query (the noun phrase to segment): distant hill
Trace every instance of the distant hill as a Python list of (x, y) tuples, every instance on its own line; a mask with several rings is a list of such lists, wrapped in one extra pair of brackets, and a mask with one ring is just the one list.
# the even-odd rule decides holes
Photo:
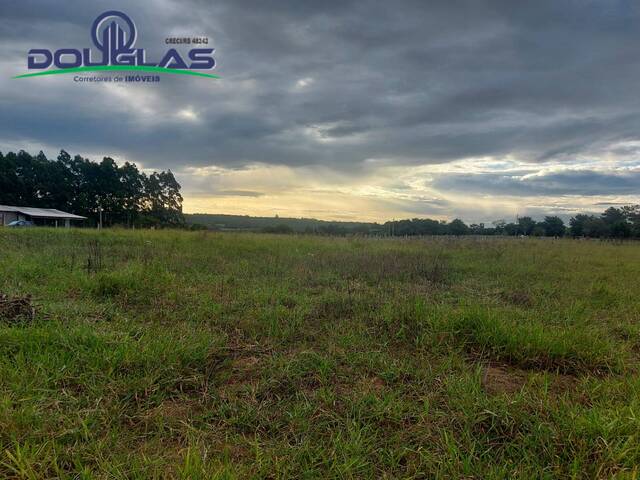
[(382, 225), (375, 223), (357, 222), (327, 221), (309, 218), (267, 217), (259, 217), (218, 214), (197, 214), (184, 214), (187, 224), (205, 226), (210, 229), (219, 230), (261, 231), (286, 230), (302, 233), (309, 232), (332, 233), (370, 233), (383, 230)]

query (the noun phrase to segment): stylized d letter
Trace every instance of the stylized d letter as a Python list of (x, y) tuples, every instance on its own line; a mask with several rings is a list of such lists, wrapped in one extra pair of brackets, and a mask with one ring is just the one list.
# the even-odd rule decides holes
[[(31, 49), (28, 53), (28, 69), (46, 69), (51, 65), (52, 61), (52, 55), (51, 51), (44, 49)], [(38, 62), (36, 56), (43, 55), (44, 59), (40, 62)]]

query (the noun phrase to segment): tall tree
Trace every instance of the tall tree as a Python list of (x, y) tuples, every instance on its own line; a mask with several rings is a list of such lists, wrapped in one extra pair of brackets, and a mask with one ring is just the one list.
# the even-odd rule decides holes
[(454, 219), (448, 226), (448, 230), (451, 235), (457, 235), (455, 236), (465, 235), (470, 233), (470, 229), (462, 220), (458, 219)]
[(566, 229), (563, 221), (560, 217), (556, 216), (545, 216), (544, 221), (539, 224), (543, 229), (546, 236), (560, 237), (564, 235)]
[(519, 234), (528, 236), (532, 234), (535, 227), (536, 223), (532, 218), (527, 216), (517, 218), (518, 230)]
[(55, 208), (87, 216), (90, 222), (97, 222), (100, 210), (104, 211), (104, 220), (107, 225), (122, 224), (132, 225), (146, 223), (161, 225), (179, 225), (183, 224), (181, 187), (171, 171), (155, 172), (150, 177), (139, 171), (135, 164), (127, 163), (119, 167), (111, 157), (105, 157), (99, 164), (77, 155), (73, 157), (62, 149), (55, 161), (49, 160), (42, 151), (35, 157), (24, 151), (0, 154), (0, 203), (10, 205)]

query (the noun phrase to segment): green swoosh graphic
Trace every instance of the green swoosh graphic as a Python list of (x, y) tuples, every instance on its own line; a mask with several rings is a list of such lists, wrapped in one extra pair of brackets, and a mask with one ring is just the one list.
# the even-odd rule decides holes
[(203, 73), (190, 70), (166, 68), (162, 67), (146, 66), (116, 66), (100, 66), (86, 67), (68, 68), (53, 70), (48, 70), (40, 72), (19, 75), (12, 77), (15, 79), (51, 75), (86, 72), (109, 71), (127, 71), (148, 72), (170, 74), (190, 75), (216, 79), (221, 78), (217, 75)]

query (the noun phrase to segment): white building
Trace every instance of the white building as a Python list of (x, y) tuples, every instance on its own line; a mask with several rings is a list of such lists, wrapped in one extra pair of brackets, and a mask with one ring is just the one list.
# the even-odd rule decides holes
[(85, 217), (68, 213), (55, 209), (49, 209), (26, 207), (0, 205), (0, 226), (5, 226), (13, 221), (20, 220), (31, 221), (34, 225), (59, 226), (70, 227), (72, 221), (81, 221), (87, 219)]

